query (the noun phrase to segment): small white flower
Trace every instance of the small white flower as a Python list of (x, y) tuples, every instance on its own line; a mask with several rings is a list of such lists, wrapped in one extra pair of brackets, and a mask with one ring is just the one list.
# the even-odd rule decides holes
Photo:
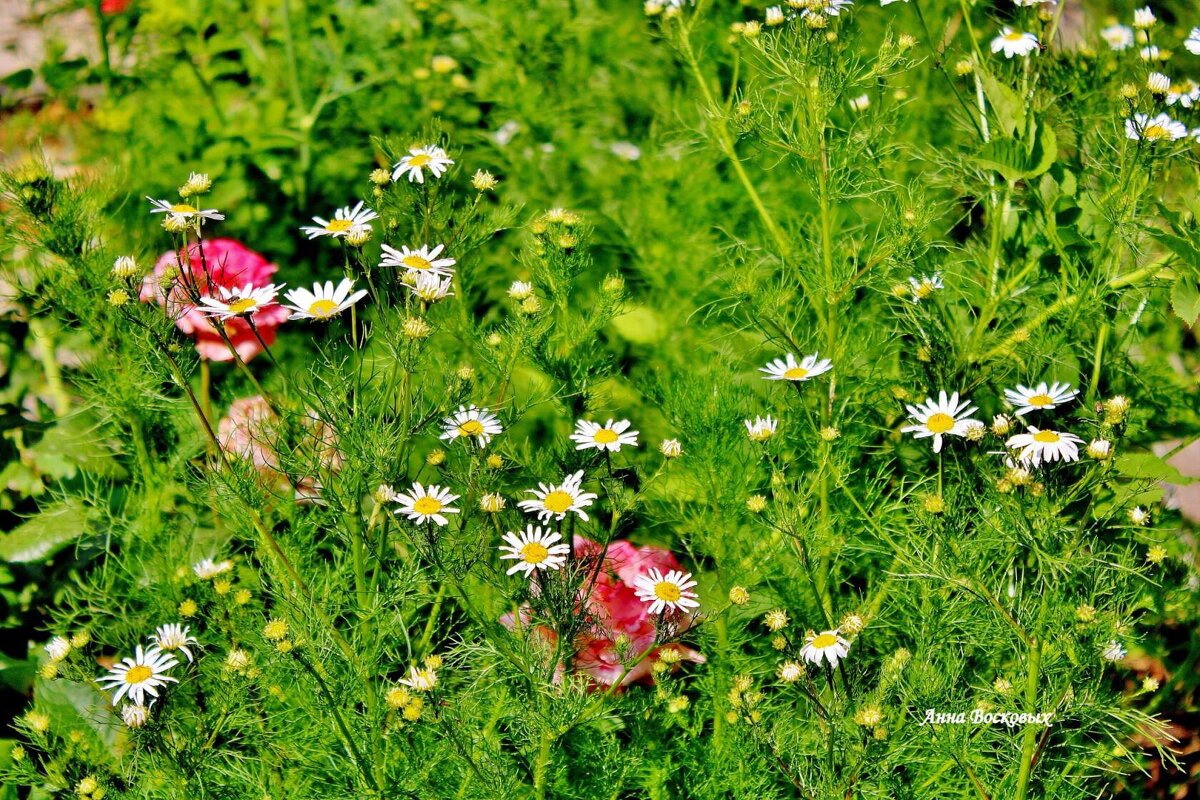
[(1139, 56), (1144, 61), (1157, 61), (1160, 57), (1160, 49), (1155, 45), (1149, 45), (1142, 47), (1139, 51)]
[(193, 565), (193, 571), (197, 577), (203, 580), (209, 580), (229, 571), (233, 568), (233, 563), (229, 560), (224, 560), (217, 562), (210, 558), (205, 558)]
[(132, 729), (137, 729), (143, 727), (149, 719), (149, 707), (138, 704), (125, 703), (121, 709), (121, 716), (123, 721), (126, 726)]
[(749, 438), (753, 441), (760, 442), (764, 442), (774, 436), (777, 430), (778, 420), (774, 419), (768, 414), (765, 418), (756, 416), (753, 422), (748, 419), (744, 420)]
[(186, 197), (206, 192), (211, 188), (212, 181), (208, 174), (202, 173), (191, 172), (186, 182), (178, 189), (181, 196)]
[(941, 273), (935, 272), (930, 275), (918, 277), (910, 277), (909, 282), (911, 293), (911, 299), (913, 303), (918, 303), (931, 296), (936, 292), (944, 288)]
[(1003, 52), (1005, 58), (1010, 59), (1016, 56), (1024, 57), (1038, 49), (1039, 45), (1037, 37), (1031, 33), (1017, 31), (1005, 26), (997, 37), (992, 40), (991, 49), (993, 53)]
[(575, 431), (569, 438), (576, 443), (576, 450), (595, 449), (603, 451), (618, 452), (622, 446), (637, 447), (639, 431), (628, 431), (631, 424), (628, 420), (615, 421), (610, 419), (603, 425), (587, 420), (577, 420)]
[(46, 654), (50, 661), (55, 663), (60, 662), (67, 657), (71, 649), (70, 641), (65, 636), (55, 636), (48, 641), (44, 647)]
[(784, 23), (785, 17), (783, 10), (780, 6), (769, 6), (765, 12), (765, 23), (769, 26), (776, 26)]
[(127, 657), (110, 669), (107, 675), (96, 680), (106, 690), (117, 689), (112, 701), (114, 708), (127, 695), (132, 702), (138, 705), (145, 705), (145, 696), (158, 697), (158, 690), (167, 684), (178, 681), (165, 673), (178, 664), (177, 659), (155, 648), (144, 650), (142, 646), (137, 645), (134, 658)]
[(970, 424), (978, 421), (968, 417), (978, 409), (967, 400), (960, 400), (956, 391), (949, 398), (943, 389), (936, 401), (930, 396), (922, 404), (905, 406), (915, 423), (901, 428), (901, 432), (914, 434), (917, 439), (933, 437), (933, 453), (939, 453), (943, 444), (943, 437), (948, 435), (965, 436), (970, 428)]
[[(803, 665), (795, 661), (790, 660), (782, 663), (777, 670), (777, 675), (780, 681), (784, 683), (794, 683), (804, 676), (805, 672)], [(893, 2), (896, 0), (888, 0)]]
[(397, 493), (392, 500), (402, 506), (393, 513), (403, 515), (419, 524), (432, 521), (439, 526), (446, 526), (448, 521), (444, 514), (458, 514), (459, 510), (449, 505), (460, 497), (437, 485), (424, 486), (418, 482), (414, 482), (409, 493)]
[(285, 285), (270, 284), (266, 286), (257, 288), (248, 284), (241, 288), (230, 289), (223, 286), (217, 286), (221, 297), (201, 296), (197, 309), (203, 314), (225, 320), (240, 316), (249, 315), (275, 303), (278, 293)]
[(140, 272), (135, 260), (132, 256), (125, 255), (115, 259), (111, 272), (112, 276), (119, 279), (129, 278), (138, 276)]
[(478, 408), (472, 404), (468, 407), (460, 406), (456, 413), (443, 419), (443, 431), (439, 439), (451, 441), (458, 438), (474, 438), (481, 448), (489, 444), (493, 436), (499, 435), (503, 429), (498, 417), (485, 408)]
[(370, 222), (378, 218), (378, 214), (370, 208), (366, 208), (363, 201), (359, 201), (353, 208), (348, 206), (339, 208), (335, 211), (334, 219), (330, 220), (318, 217), (312, 218), (317, 226), (305, 226), (300, 229), (310, 240), (324, 236), (335, 238), (342, 238), (347, 237), (354, 233), (360, 233), (371, 230)]
[(1004, 397), (1014, 407), (1016, 416), (1022, 416), (1036, 410), (1051, 410), (1074, 399), (1078, 394), (1078, 390), (1073, 390), (1069, 384), (1055, 382), (1050, 387), (1046, 382), (1041, 382), (1033, 389), (1020, 384), (1014, 389), (1004, 389)]
[(1111, 662), (1115, 662), (1125, 658), (1127, 652), (1118, 641), (1112, 640), (1103, 649), (1101, 655), (1103, 659)]
[(1119, 24), (1115, 24), (1105, 28), (1100, 31), (1101, 36), (1112, 50), (1117, 51), (1122, 51), (1127, 49), (1134, 44), (1134, 31), (1130, 27)]
[(164, 652), (178, 650), (184, 654), (189, 662), (195, 660), (189, 646), (199, 644), (197, 639), (190, 634), (190, 626), (177, 623), (161, 625), (149, 638), (151, 643)]
[(1148, 90), (1151, 94), (1158, 95), (1165, 95), (1169, 92), (1172, 85), (1171, 79), (1165, 74), (1158, 72), (1152, 72), (1148, 75), (1146, 85)]
[(208, 220), (222, 220), (226, 217), (215, 209), (199, 209), (186, 203), (174, 203), (164, 200), (159, 200), (146, 196), (153, 206), (151, 214), (163, 213), (167, 214), (168, 218), (181, 223), (185, 223), (195, 220), (199, 221)]
[(1191, 108), (1200, 102), (1200, 83), (1190, 79), (1186, 79), (1176, 84), (1172, 85), (1166, 95), (1166, 102), (1168, 106), (1178, 105), (1184, 108)]
[(840, 630), (835, 628), (829, 631), (823, 631), (818, 634), (811, 634), (806, 637), (805, 643), (800, 652), (801, 656), (810, 663), (820, 665), (823, 661), (827, 663), (831, 669), (836, 668), (840, 660), (847, 657), (851, 644), (847, 640), (840, 636)]
[(659, 449), (663, 456), (669, 459), (677, 458), (681, 456), (683, 451), (679, 440), (675, 439), (664, 439), (661, 443)]
[(507, 544), (499, 546), (502, 560), (508, 559), (517, 561), (505, 574), (512, 575), (518, 572), (523, 572), (528, 576), (537, 570), (558, 570), (565, 564), (567, 556), (570, 552), (570, 545), (559, 541), (563, 538), (560, 533), (528, 524), (525, 532), (519, 534), (511, 531), (507, 532), (503, 538)]
[(1151, 118), (1146, 113), (1136, 113), (1133, 117), (1125, 121), (1126, 137), (1133, 140), (1142, 140), (1154, 143), (1165, 141), (1174, 141), (1184, 138), (1189, 134), (1185, 125), (1173, 119), (1164, 113)]
[(291, 305), (284, 306), (293, 312), (292, 319), (309, 319), (323, 321), (336, 316), (353, 306), (367, 294), (367, 290), (352, 291), (355, 284), (353, 279), (343, 278), (335, 288), (332, 281), (327, 281), (324, 285), (314, 282), (312, 291), (302, 288), (290, 290), (284, 294)]
[(424, 692), (433, 690), (437, 684), (437, 675), (435, 671), (431, 669), (411, 666), (408, 679), (400, 679), (399, 683), (408, 686), (414, 690)]
[(849, 101), (849, 105), (852, 110), (860, 113), (864, 111), (869, 107), (871, 102), (868, 94), (863, 94), (854, 98)]
[(1087, 455), (1096, 460), (1105, 460), (1110, 457), (1112, 450), (1111, 441), (1101, 439), (1097, 439), (1090, 442), (1086, 449)]
[(1026, 433), (1014, 435), (1005, 442), (1007, 447), (1019, 450), (1018, 459), (1036, 468), (1043, 464), (1056, 461), (1073, 462), (1079, 460), (1079, 445), (1084, 444), (1080, 438), (1068, 432), (1036, 428), (1031, 426)]
[(658, 614), (664, 611), (688, 611), (699, 606), (696, 593), (690, 589), (696, 585), (691, 574), (674, 569), (664, 575), (658, 568), (652, 568), (647, 575), (639, 575), (633, 583), (638, 599), (651, 604), (648, 610), (649, 614)]
[(439, 244), (432, 248), (427, 245), (412, 249), (404, 245), (399, 251), (385, 244), (381, 246), (383, 255), (380, 263), (380, 267), (401, 267), (414, 276), (427, 272), (443, 276), (453, 275), (456, 259), (439, 257), (445, 245)]
[(1133, 27), (1139, 29), (1147, 29), (1154, 26), (1157, 21), (1156, 17), (1148, 5), (1134, 11), (1133, 20)]
[(1146, 526), (1150, 521), (1151, 516), (1149, 511), (1141, 506), (1137, 506), (1129, 510), (1129, 518), (1131, 523), (1138, 526)]
[(533, 291), (532, 283), (523, 281), (514, 281), (511, 285), (508, 291), (508, 296), (513, 299), (519, 301), (523, 300), (532, 295)]
[(434, 178), (440, 178), (454, 162), (442, 148), (434, 145), (410, 148), (408, 155), (403, 156), (394, 166), (392, 176), (393, 181), (399, 180), (403, 176), (407, 176), (409, 181), (423, 184), (425, 180), (425, 171), (428, 170)]
[(580, 470), (564, 478), (560, 485), (549, 485), (539, 482), (539, 488), (525, 491), (534, 495), (536, 499), (520, 501), (517, 506), (528, 513), (535, 514), (544, 522), (553, 517), (561, 521), (569, 513), (574, 512), (584, 521), (588, 521), (589, 517), (583, 509), (591, 505), (598, 495), (594, 493), (580, 491), (584, 473)]
[(830, 359), (819, 359), (819, 352), (806, 356), (798, 362), (793, 353), (787, 353), (785, 359), (775, 359), (759, 370), (767, 375), (764, 379), (769, 380), (806, 381), (831, 370), (832, 366)]
[(1195, 27), (1191, 29), (1189, 36), (1183, 42), (1185, 48), (1193, 54), (1200, 55), (1200, 27)]
[(432, 272), (422, 272), (417, 274), (411, 283), (405, 283), (408, 289), (417, 297), (427, 303), (434, 303), (454, 294), (451, 290), (452, 282), (452, 277), (444, 277)]

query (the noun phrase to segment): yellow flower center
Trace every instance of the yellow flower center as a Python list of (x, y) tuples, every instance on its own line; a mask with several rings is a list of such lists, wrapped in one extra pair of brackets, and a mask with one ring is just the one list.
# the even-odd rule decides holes
[(1045, 407), (1053, 404), (1053, 398), (1046, 394), (1040, 394), (1032, 396), (1028, 400), (1028, 404), (1037, 407)]
[(178, 214), (189, 214), (194, 213), (198, 210), (191, 205), (185, 204), (176, 204), (171, 206), (170, 212)]
[(353, 225), (353, 221), (348, 219), (334, 219), (328, 223), (326, 227), (327, 231), (336, 233), (340, 232), (344, 232), (350, 229)]
[(1144, 139), (1155, 140), (1167, 138), (1169, 135), (1166, 129), (1160, 125), (1155, 124), (1149, 126), (1144, 129), (1143, 133)]
[(426, 496), (419, 499), (414, 503), (413, 508), (416, 513), (423, 515), (430, 515), (435, 514), (442, 509), (443, 503), (434, 497)]
[(681, 590), (676, 584), (665, 580), (655, 584), (654, 591), (656, 597), (660, 600), (672, 603), (677, 602), (681, 597)]
[(149, 679), (153, 676), (153, 671), (150, 667), (143, 665), (138, 665), (128, 670), (125, 674), (125, 682), (128, 684), (139, 684)]
[(337, 304), (329, 299), (318, 299), (311, 304), (308, 309), (308, 313), (315, 317), (325, 318), (334, 314), (337, 309)]
[(408, 162), (410, 167), (415, 167), (419, 168), (428, 165), (432, 160), (430, 156), (426, 154), (411, 155)]
[(484, 426), (479, 420), (467, 420), (459, 425), (458, 428), (460, 435), (469, 437), (472, 436), (478, 436), (484, 433)]
[(549, 554), (548, 549), (542, 544), (538, 542), (530, 542), (523, 546), (520, 552), (524, 561), (530, 564), (539, 564), (545, 561)]
[(232, 314), (243, 314), (256, 308), (258, 304), (253, 298), (242, 298), (229, 304), (229, 312)]
[(837, 635), (830, 633), (822, 633), (813, 639), (811, 643), (814, 648), (819, 649), (825, 649), (834, 646), (837, 642)]
[(915, 288), (915, 295), (920, 299), (924, 299), (930, 296), (935, 291), (935, 287), (930, 281), (923, 281)]
[(542, 502), (544, 507), (551, 512), (561, 514), (566, 512), (574, 503), (574, 499), (572, 495), (562, 490), (555, 490), (546, 494)]
[(593, 437), (595, 442), (599, 444), (609, 444), (617, 441), (619, 437), (615, 431), (607, 428), (602, 428), (595, 433)]
[(432, 268), (431, 261), (418, 255), (411, 254), (401, 259), (404, 266), (410, 269), (420, 271), (428, 270)]
[(929, 431), (935, 434), (945, 433), (953, 428), (955, 424), (954, 418), (946, 413), (939, 412), (930, 416), (926, 422), (926, 426)]
[(801, 380), (808, 376), (809, 371), (802, 367), (797, 366), (789, 369), (784, 372), (783, 377), (789, 380)]
[(1018, 42), (1024, 40), (1024, 34), (1020, 32), (1014, 31), (1007, 34), (1003, 37), (1006, 41), (1013, 42)]
[(1061, 437), (1057, 432), (1049, 430), (1042, 430), (1033, 435), (1033, 439), (1038, 442), (1045, 443), (1055, 443), (1059, 441)]

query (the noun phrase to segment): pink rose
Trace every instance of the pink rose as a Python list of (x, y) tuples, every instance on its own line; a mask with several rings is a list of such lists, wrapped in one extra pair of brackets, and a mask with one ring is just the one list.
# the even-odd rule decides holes
[[(258, 287), (266, 285), (278, 268), (259, 254), (232, 239), (217, 238), (188, 246), (186, 255), (172, 251), (163, 254), (157, 262), (153, 274), (145, 278), (141, 294), (142, 302), (155, 300), (165, 307), (181, 331), (195, 339), (197, 351), (203, 359), (220, 362), (233, 360), (232, 353), (210, 320), (196, 308), (188, 294), (178, 281), (172, 286), (169, 295), (162, 290), (161, 278), (170, 269), (184, 269), (201, 294), (216, 294), (215, 287), (222, 286), (229, 289), (241, 288), (248, 284)], [(262, 352), (262, 347), (244, 318), (234, 318), (225, 323), (226, 332), (242, 360), (247, 362)], [(278, 326), (288, 319), (289, 311), (276, 303), (250, 315), (267, 346), (275, 341)]]

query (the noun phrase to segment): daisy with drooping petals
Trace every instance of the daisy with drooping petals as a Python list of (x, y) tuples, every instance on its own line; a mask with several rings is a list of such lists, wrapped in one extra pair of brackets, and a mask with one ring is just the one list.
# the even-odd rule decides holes
[(107, 675), (97, 679), (98, 683), (107, 690), (117, 689), (112, 701), (114, 707), (127, 695), (132, 703), (145, 706), (145, 695), (157, 698), (159, 688), (179, 681), (165, 673), (179, 663), (176, 658), (167, 654), (156, 648), (146, 650), (138, 644), (133, 658), (127, 657), (110, 669)]
[(55, 636), (48, 641), (44, 648), (47, 656), (51, 662), (61, 662), (69, 655), (71, 648), (70, 640), (63, 636)]
[(189, 662), (193, 662), (194, 658), (189, 646), (199, 644), (198, 640), (190, 634), (190, 627), (179, 623), (160, 625), (149, 638), (152, 644), (162, 651), (167, 652), (178, 650), (184, 654)]
[(402, 506), (393, 513), (402, 515), (419, 524), (432, 521), (439, 526), (445, 526), (449, 523), (444, 514), (458, 514), (459, 510), (450, 506), (460, 496), (450, 493), (448, 489), (435, 485), (425, 486), (418, 482), (414, 482), (409, 494), (397, 492), (392, 500)]
[(901, 433), (913, 433), (916, 439), (933, 437), (933, 453), (939, 453), (943, 444), (943, 437), (947, 435), (964, 436), (976, 424), (980, 424), (978, 420), (968, 417), (978, 409), (967, 400), (960, 401), (957, 391), (949, 396), (942, 389), (936, 401), (930, 396), (922, 404), (905, 406), (915, 423), (901, 428)]
[(400, 679), (399, 683), (408, 686), (417, 691), (431, 691), (437, 686), (437, 676), (435, 671), (431, 669), (411, 666), (408, 679)]
[(428, 272), (416, 273), (412, 283), (404, 282), (407, 287), (413, 294), (426, 303), (434, 303), (454, 294), (451, 290), (452, 278), (448, 277), (443, 278), (436, 273)]
[(237, 317), (247, 317), (275, 304), (278, 293), (285, 285), (268, 284), (267, 286), (256, 288), (248, 284), (243, 287), (230, 289), (222, 286), (218, 286), (220, 298), (206, 295), (201, 297), (197, 310), (201, 313), (211, 317), (215, 317), (223, 321)]
[(1101, 653), (1101, 657), (1105, 660), (1112, 662), (1118, 661), (1124, 658), (1127, 654), (1126, 650), (1117, 640), (1112, 640), (1104, 646)]
[(1040, 382), (1034, 389), (1019, 384), (1016, 389), (1004, 389), (1004, 395), (1006, 400), (1016, 408), (1015, 412), (1016, 416), (1022, 416), (1036, 410), (1050, 410), (1059, 405), (1065, 404), (1077, 396), (1078, 390), (1073, 390), (1069, 384), (1055, 382), (1049, 386), (1045, 382)]
[(143, 705), (126, 703), (121, 709), (121, 714), (122, 720), (127, 727), (134, 729), (143, 727), (149, 721), (149, 708)]
[(639, 431), (628, 430), (631, 424), (628, 420), (615, 421), (610, 419), (603, 425), (587, 420), (577, 420), (576, 431), (569, 438), (576, 443), (576, 450), (595, 449), (603, 451), (618, 452), (622, 446), (637, 447)]
[(782, 380), (797, 382), (809, 380), (829, 371), (832, 367), (830, 359), (819, 359), (818, 353), (806, 356), (798, 362), (793, 353), (787, 353), (785, 359), (775, 359), (765, 367), (758, 369), (767, 375), (764, 379), (777, 381)]
[(570, 551), (570, 546), (560, 541), (562, 537), (560, 533), (529, 524), (524, 533), (507, 532), (503, 538), (507, 544), (499, 546), (502, 560), (514, 560), (518, 561), (505, 574), (512, 575), (518, 572), (524, 572), (528, 577), (538, 570), (558, 570), (563, 566)]
[(932, 274), (918, 278), (914, 277), (909, 277), (909, 283), (911, 291), (911, 299), (913, 303), (919, 303), (923, 300), (931, 296), (936, 292), (944, 288), (941, 273), (935, 272)]
[(810, 663), (820, 665), (823, 661), (827, 663), (831, 669), (836, 668), (840, 660), (846, 658), (851, 645), (849, 641), (840, 636), (840, 630), (836, 628), (819, 634), (811, 633), (806, 637), (805, 643), (800, 652), (801, 656)]
[(197, 577), (203, 580), (208, 580), (216, 577), (232, 569), (234, 564), (229, 560), (224, 560), (217, 562), (210, 558), (205, 558), (198, 562), (193, 567), (193, 571)]
[(588, 521), (589, 517), (583, 509), (591, 505), (598, 495), (594, 493), (581, 491), (581, 484), (585, 473), (581, 470), (565, 477), (560, 485), (548, 485), (539, 482), (539, 488), (525, 491), (534, 495), (535, 499), (520, 501), (517, 506), (528, 513), (535, 514), (542, 521), (546, 521), (553, 517), (561, 522), (568, 513), (574, 512), (584, 521)]
[(1174, 141), (1184, 138), (1188, 135), (1188, 129), (1184, 124), (1173, 119), (1168, 115), (1164, 113), (1159, 114), (1152, 118), (1144, 113), (1136, 113), (1132, 118), (1126, 119), (1125, 124), (1126, 135), (1129, 139), (1154, 143), (1166, 141)]
[(744, 420), (750, 440), (758, 442), (764, 442), (774, 436), (777, 430), (778, 420), (774, 419), (768, 414), (765, 418), (756, 416), (754, 422), (748, 419)]
[(1039, 48), (1039, 42), (1037, 37), (1031, 33), (1016, 31), (1006, 26), (1001, 31), (999, 35), (991, 41), (991, 49), (993, 53), (1004, 53), (1005, 58), (1010, 59), (1017, 56), (1024, 57), (1035, 51)]
[(649, 614), (658, 614), (667, 611), (688, 611), (699, 606), (697, 595), (692, 589), (696, 584), (691, 573), (685, 573), (679, 570), (670, 570), (665, 575), (657, 568), (652, 568), (648, 574), (638, 576), (633, 583), (638, 599), (651, 604), (648, 610)]
[(194, 220), (201, 222), (205, 220), (222, 220), (226, 217), (215, 209), (199, 209), (186, 203), (177, 203), (173, 204), (169, 201), (156, 199), (146, 196), (153, 206), (151, 214), (163, 213), (167, 214), (169, 219), (182, 223)]
[(1014, 435), (1007, 440), (1006, 446), (1013, 449), (1019, 449), (1018, 459), (1034, 467), (1054, 461), (1074, 462), (1079, 460), (1079, 446), (1084, 443), (1079, 437), (1067, 432), (1029, 427), (1026, 433)]
[(353, 208), (347, 206), (336, 209), (333, 220), (328, 220), (318, 217), (312, 217), (317, 226), (303, 226), (300, 230), (307, 235), (310, 240), (324, 236), (335, 238), (342, 238), (348, 236), (352, 233), (372, 230), (370, 222), (378, 218), (378, 214), (370, 208), (366, 208), (363, 201), (359, 201)]
[(332, 281), (328, 281), (323, 285), (318, 282), (313, 284), (312, 291), (302, 288), (294, 289), (285, 293), (285, 298), (292, 304), (283, 306), (293, 312), (293, 319), (308, 319), (320, 321), (331, 319), (354, 305), (367, 294), (367, 290), (352, 291), (355, 284), (353, 279), (345, 278), (335, 288)]
[(1200, 55), (1200, 27), (1195, 27), (1191, 29), (1189, 36), (1185, 40), (1183, 44), (1186, 49), (1193, 54)]
[(1105, 28), (1100, 31), (1101, 36), (1112, 50), (1117, 51), (1122, 51), (1127, 49), (1134, 44), (1134, 31), (1128, 26), (1119, 24), (1115, 24)]
[(443, 276), (453, 275), (456, 260), (451, 258), (438, 258), (445, 246), (440, 243), (432, 248), (426, 245), (413, 249), (403, 245), (400, 251), (385, 244), (381, 246), (383, 255), (380, 263), (380, 267), (401, 267), (414, 276), (427, 272)]
[(474, 438), (480, 447), (488, 446), (492, 437), (500, 434), (503, 429), (498, 418), (486, 408), (478, 408), (472, 404), (468, 407), (460, 406), (457, 412), (451, 416), (443, 419), (443, 432), (439, 438), (443, 440), (451, 441), (458, 438)]
[(1168, 106), (1178, 105), (1184, 108), (1191, 108), (1200, 102), (1200, 83), (1190, 79), (1185, 79), (1177, 83), (1172, 83), (1166, 94), (1166, 102)]
[(449, 158), (445, 150), (435, 145), (410, 148), (409, 154), (402, 157), (393, 167), (392, 180), (396, 181), (406, 175), (409, 181), (424, 184), (426, 169), (435, 178), (441, 177), (455, 162)]

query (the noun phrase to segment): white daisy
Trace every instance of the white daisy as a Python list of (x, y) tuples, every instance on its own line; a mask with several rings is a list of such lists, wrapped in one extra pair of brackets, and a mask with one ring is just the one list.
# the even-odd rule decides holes
[(459, 510), (449, 505), (460, 497), (451, 493), (446, 489), (436, 485), (425, 487), (419, 482), (414, 482), (409, 494), (397, 492), (392, 500), (402, 506), (393, 513), (403, 515), (419, 524), (431, 521), (440, 526), (446, 526), (448, 522), (444, 514), (458, 514)]
[(111, 668), (107, 675), (96, 680), (106, 690), (117, 689), (112, 701), (114, 708), (127, 695), (132, 702), (138, 705), (145, 705), (145, 694), (158, 698), (158, 689), (168, 684), (178, 681), (165, 673), (178, 664), (177, 659), (155, 648), (144, 650), (142, 646), (137, 645), (134, 657), (124, 659), (118, 664)]
[(197, 577), (203, 580), (211, 579), (231, 570), (233, 566), (232, 560), (224, 560), (217, 562), (210, 558), (205, 558), (193, 565), (193, 571)]
[(381, 246), (383, 255), (380, 263), (380, 267), (401, 267), (414, 276), (426, 272), (444, 276), (453, 274), (456, 261), (451, 258), (438, 258), (445, 246), (440, 243), (431, 249), (426, 245), (413, 249), (403, 246), (400, 251), (385, 244)]
[(806, 356), (798, 362), (792, 353), (788, 353), (785, 359), (775, 359), (759, 370), (766, 374), (765, 380), (807, 381), (832, 369), (830, 359), (819, 359), (819, 352)]
[(774, 436), (777, 430), (778, 420), (774, 419), (768, 414), (765, 418), (756, 416), (753, 422), (748, 419), (744, 420), (745, 425), (750, 439), (757, 442), (763, 442)]
[(901, 428), (901, 433), (913, 433), (916, 439), (933, 437), (933, 452), (937, 453), (941, 451), (944, 435), (964, 436), (977, 420), (968, 417), (978, 409), (971, 405), (969, 400), (960, 400), (957, 391), (948, 397), (943, 389), (935, 402), (931, 396), (918, 406), (907, 405), (906, 407), (915, 424)]
[(402, 157), (394, 166), (392, 176), (393, 181), (399, 180), (402, 176), (406, 176), (410, 182), (425, 183), (425, 170), (430, 172), (434, 178), (441, 177), (454, 162), (441, 147), (431, 145), (427, 146), (410, 148), (409, 154)]
[(181, 222), (193, 220), (222, 220), (226, 217), (215, 209), (199, 209), (186, 203), (174, 203), (164, 200), (158, 200), (147, 196), (146, 199), (150, 201), (154, 207), (151, 211), (152, 214), (162, 213), (168, 214), (170, 218)]
[(439, 439), (451, 441), (458, 438), (475, 438), (479, 446), (483, 447), (490, 443), (492, 437), (500, 434), (503, 429), (498, 418), (487, 409), (474, 406), (465, 407), (460, 405), (458, 412), (442, 420), (443, 432)]
[(359, 201), (353, 208), (347, 206), (336, 209), (333, 220), (328, 220), (318, 217), (312, 218), (317, 226), (303, 226), (300, 230), (307, 235), (310, 240), (324, 236), (336, 238), (342, 238), (348, 236), (352, 233), (359, 233), (371, 230), (370, 222), (378, 218), (378, 214), (370, 208), (366, 208), (363, 201)]
[(1148, 75), (1146, 85), (1147, 89), (1151, 94), (1158, 95), (1165, 95), (1171, 90), (1172, 82), (1169, 76), (1159, 72), (1152, 72)]
[(1125, 658), (1127, 652), (1118, 641), (1112, 640), (1102, 649), (1101, 656), (1103, 659), (1111, 662), (1115, 662)]
[(1131, 523), (1138, 526), (1146, 526), (1150, 521), (1151, 516), (1149, 511), (1141, 506), (1133, 507), (1128, 513), (1129, 517)]
[(510, 286), (507, 292), (509, 297), (518, 301), (524, 300), (533, 294), (533, 288), (532, 283), (524, 281), (514, 281)]
[(628, 420), (615, 421), (610, 419), (603, 425), (587, 420), (578, 420), (575, 431), (569, 438), (576, 443), (576, 450), (595, 449), (603, 451), (618, 452), (622, 446), (637, 447), (639, 431), (628, 430), (631, 424)]
[(1134, 44), (1134, 34), (1133, 29), (1125, 25), (1115, 24), (1105, 28), (1100, 31), (1101, 36), (1112, 50), (1117, 51), (1122, 51), (1127, 49)]
[(691, 574), (676, 570), (670, 570), (664, 575), (658, 568), (652, 568), (647, 575), (639, 575), (633, 583), (638, 599), (651, 604), (647, 613), (657, 614), (667, 611), (686, 611), (699, 607), (697, 595), (692, 589), (696, 584)]
[(1165, 141), (1173, 141), (1184, 138), (1188, 135), (1188, 130), (1184, 124), (1173, 119), (1165, 113), (1159, 114), (1152, 118), (1144, 113), (1136, 113), (1133, 117), (1125, 121), (1126, 137), (1133, 140), (1142, 140), (1154, 143)]
[(1193, 54), (1200, 55), (1200, 27), (1194, 27), (1187, 38), (1183, 43), (1185, 48)]
[(1055, 382), (1051, 385), (1041, 381), (1034, 389), (1019, 384), (1016, 389), (1004, 389), (1004, 397), (1014, 407), (1016, 416), (1023, 416), (1035, 410), (1051, 410), (1074, 399), (1078, 394), (1078, 390), (1072, 389), (1069, 384)]
[(851, 643), (841, 636), (838, 628), (828, 631), (823, 631), (819, 634), (809, 634), (806, 638), (805, 643), (800, 652), (801, 656), (810, 663), (818, 665), (823, 661), (827, 662), (830, 668), (836, 668), (839, 661), (847, 657)]
[(561, 522), (570, 511), (575, 513), (584, 521), (588, 521), (589, 517), (583, 509), (591, 505), (598, 495), (594, 493), (581, 491), (581, 484), (585, 473), (581, 470), (564, 478), (560, 485), (548, 485), (539, 482), (539, 488), (525, 491), (534, 495), (536, 499), (520, 501), (517, 506), (528, 513), (536, 514), (540, 520), (546, 521), (553, 517)]
[(1190, 79), (1185, 79), (1177, 83), (1171, 85), (1166, 95), (1166, 102), (1169, 106), (1178, 105), (1184, 108), (1190, 108), (1200, 102), (1200, 84)]
[(149, 707), (138, 704), (125, 703), (121, 709), (121, 716), (123, 721), (126, 726), (132, 729), (137, 729), (143, 727), (149, 719)]
[(1079, 437), (1067, 432), (1036, 428), (1031, 426), (1026, 433), (1014, 435), (1007, 440), (1006, 446), (1012, 449), (1019, 449), (1018, 459), (1036, 468), (1042, 464), (1056, 461), (1073, 462), (1079, 460), (1079, 445), (1084, 443)]
[(202, 296), (197, 309), (204, 314), (224, 320), (240, 316), (249, 315), (275, 303), (278, 293), (285, 285), (270, 284), (266, 286), (257, 288), (248, 284), (241, 288), (230, 289), (223, 286), (218, 286), (220, 297)]
[(51, 662), (60, 662), (66, 658), (72, 648), (70, 642), (66, 637), (60, 636), (55, 636), (48, 641), (44, 647), (47, 656)]
[(1157, 21), (1156, 17), (1148, 5), (1134, 11), (1133, 20), (1133, 27), (1139, 29), (1147, 29), (1155, 25)]
[(911, 299), (913, 303), (918, 303), (929, 297), (935, 292), (944, 288), (944, 285), (940, 273), (936, 272), (927, 276), (909, 278), (909, 283), (911, 291)]
[(408, 679), (400, 679), (399, 683), (408, 686), (417, 691), (430, 691), (436, 687), (437, 683), (437, 676), (436, 671), (426, 668), (419, 668), (412, 665)]
[(502, 560), (513, 559), (517, 561), (505, 574), (512, 575), (518, 572), (524, 572), (527, 576), (532, 575), (535, 570), (558, 570), (563, 566), (570, 551), (570, 545), (559, 541), (562, 537), (560, 533), (542, 529), (529, 523), (524, 533), (507, 532), (503, 538), (507, 544), (499, 546)]
[(1017, 31), (1005, 26), (997, 37), (992, 40), (991, 49), (993, 53), (1004, 53), (1005, 58), (1010, 59), (1016, 56), (1024, 57), (1038, 49), (1039, 45), (1037, 37), (1031, 33)]
[(443, 278), (438, 274), (431, 272), (422, 272), (415, 275), (412, 283), (404, 283), (416, 296), (427, 303), (434, 303), (454, 294), (451, 290), (452, 278), (448, 277)]
[(198, 640), (190, 634), (190, 627), (179, 623), (160, 625), (149, 638), (152, 644), (162, 651), (167, 652), (178, 650), (184, 654), (189, 662), (195, 660), (189, 645), (199, 645)]
[(313, 284), (312, 291), (302, 288), (294, 289), (285, 293), (285, 298), (292, 304), (284, 306), (293, 312), (292, 319), (309, 319), (323, 321), (334, 317), (353, 306), (367, 294), (367, 290), (360, 290), (352, 293), (356, 281), (344, 277), (335, 289), (333, 281), (328, 281), (323, 285), (318, 282)]

